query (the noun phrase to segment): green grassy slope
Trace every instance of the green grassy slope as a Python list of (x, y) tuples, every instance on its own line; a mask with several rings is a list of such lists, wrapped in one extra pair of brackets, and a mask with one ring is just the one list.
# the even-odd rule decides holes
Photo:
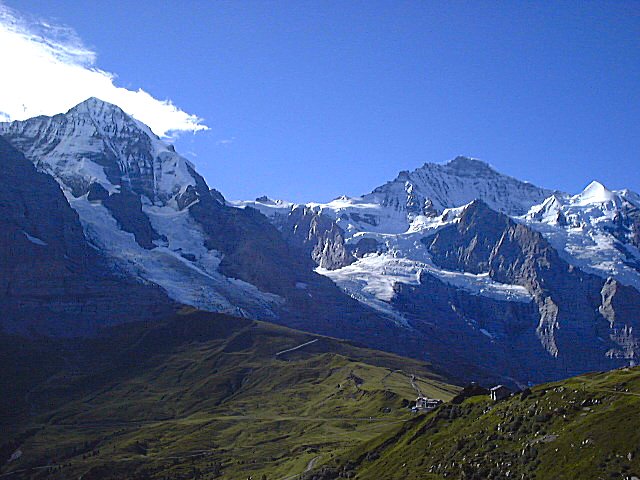
[(629, 479), (640, 476), (640, 367), (582, 376), (533, 388), (530, 395), (518, 394), (500, 402), (491, 402), (487, 396), (469, 398), (459, 405), (445, 404), (435, 411), (418, 417), (397, 427), (395, 432), (387, 433), (356, 447), (347, 454), (331, 461), (334, 467), (328, 467), (307, 475), (306, 479), (325, 480), (346, 476), (359, 479), (479, 479)]
[[(113, 328), (97, 339), (26, 342), (3, 337), (5, 369), (0, 372), (0, 385), (7, 394), (0, 396), (0, 475), (7, 474), (6, 478), (80, 478), (86, 479), (182, 478), (269, 479), (283, 479), (321, 465), (367, 441), (393, 430), (412, 418), (406, 405), (417, 396), (410, 379), (415, 374), (419, 388), (429, 395), (448, 401), (459, 389), (448, 384), (428, 364), (358, 347), (350, 343), (259, 322), (194, 311), (158, 323), (125, 325)], [(277, 353), (307, 343), (304, 347), (278, 355)]]

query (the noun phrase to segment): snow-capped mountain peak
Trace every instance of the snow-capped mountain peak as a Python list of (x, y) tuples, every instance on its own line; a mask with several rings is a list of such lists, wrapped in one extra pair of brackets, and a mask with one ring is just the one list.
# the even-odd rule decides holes
[(554, 194), (547, 198), (541, 204), (533, 206), (526, 215), (526, 219), (540, 222), (553, 223), (560, 223), (565, 220), (562, 214), (562, 210), (564, 203), (562, 199), (559, 195)]
[[(457, 157), (444, 164), (449, 170), (460, 176), (472, 177), (485, 176), (490, 176), (501, 175), (486, 163), (478, 159), (464, 156), (457, 156)], [(429, 164), (425, 164), (427, 167)]]
[(221, 260), (243, 239), (239, 236), (224, 244), (217, 236), (234, 235), (216, 230), (217, 221), (223, 222), (230, 231), (255, 232), (250, 237), (259, 236), (255, 231), (260, 221), (247, 214), (236, 218), (220, 193), (210, 189), (191, 163), (176, 153), (173, 147), (163, 142), (145, 125), (128, 115), (117, 106), (95, 98), (90, 98), (65, 112), (51, 117), (42, 116), (23, 121), (0, 123), (0, 134), (16, 148), (41, 171), (53, 177), (58, 183), (72, 209), (77, 213), (87, 242), (104, 257), (117, 273), (160, 286), (172, 300), (204, 309), (244, 315), (272, 316), (283, 299), (276, 294), (263, 291), (251, 283), (245, 282), (236, 270), (231, 278), (220, 271)]
[(541, 232), (569, 263), (605, 278), (612, 277), (624, 284), (640, 289), (640, 211), (637, 202), (639, 195), (629, 190), (616, 191), (610, 190), (598, 181), (593, 181), (581, 192), (575, 195), (551, 196), (539, 205), (533, 206), (527, 214), (520, 218), (531, 227)]
[(583, 206), (595, 204), (599, 204), (612, 203), (619, 207), (620, 200), (621, 200), (619, 195), (608, 189), (601, 183), (594, 180), (580, 193), (571, 198), (571, 202), (578, 206)]
[(197, 177), (191, 164), (185, 159), (176, 154), (172, 146), (164, 143), (145, 126), (128, 115), (117, 106), (95, 98), (90, 98), (70, 109), (67, 113), (50, 117), (42, 116), (23, 121), (0, 123), (0, 132), (25, 153), (27, 157), (33, 159), (40, 170), (53, 174), (65, 191), (69, 191), (75, 197), (86, 195), (93, 184), (97, 184), (111, 194), (121, 191), (123, 187), (138, 195), (143, 195), (153, 203), (166, 204), (191, 186), (195, 186)]
[(447, 208), (455, 208), (466, 204), (476, 199), (482, 200), (495, 210), (512, 215), (520, 215), (526, 213), (532, 206), (541, 202), (554, 192), (515, 179), (497, 172), (487, 164), (477, 159), (459, 156), (445, 164), (425, 163), (422, 167), (410, 172), (406, 171), (400, 172), (396, 179), (377, 188), (362, 198), (366, 201), (403, 211), (409, 216), (425, 214), (425, 206), (428, 202), (429, 208), (440, 212)]
[(67, 115), (75, 115), (79, 116), (86, 115), (103, 126), (112, 125), (116, 126), (132, 119), (118, 106), (94, 97), (91, 97), (68, 110)]

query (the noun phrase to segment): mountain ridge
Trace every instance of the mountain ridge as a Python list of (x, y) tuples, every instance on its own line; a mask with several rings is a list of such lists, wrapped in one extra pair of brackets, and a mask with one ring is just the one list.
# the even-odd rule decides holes
[(598, 478), (619, 478), (632, 479), (640, 470), (637, 417), (634, 413), (639, 404), (640, 368), (593, 373), (524, 390), (493, 402), (484, 389), (468, 389), (455, 400), (398, 427), (395, 431), (353, 448), (350, 452), (303, 476), (303, 480), (330, 480), (344, 478), (400, 480), (410, 478), (437, 480), (448, 478), (480, 480), (485, 479), (534, 478), (544, 480)]
[[(483, 177), (504, 179), (505, 185), (515, 180), (497, 173), (487, 163), (460, 156), (446, 164), (426, 164), (412, 172), (401, 172), (396, 179), (359, 198), (340, 197), (326, 204), (295, 205), (284, 201), (233, 202), (237, 207), (256, 207), (284, 232), (290, 232), (312, 247), (309, 254), (318, 266), (317, 271), (333, 279), (345, 292), (385, 314), (393, 316), (399, 324), (425, 331), (431, 354), (446, 355), (447, 349), (464, 356), (475, 349), (483, 354), (466, 359), (488, 368), (493, 363), (514, 377), (523, 378), (512, 360), (522, 361), (537, 380), (577, 374), (589, 369), (604, 369), (623, 359), (632, 364), (638, 360), (640, 342), (632, 332), (636, 319), (631, 310), (640, 306), (640, 252), (636, 250), (639, 229), (637, 195), (630, 191), (611, 191), (595, 180), (577, 195), (541, 189), (529, 184), (517, 183), (534, 189), (536, 196), (508, 215), (508, 202), (500, 209), (481, 198), (470, 200), (453, 192), (449, 199), (451, 207), (439, 211), (432, 199), (420, 195), (415, 179), (430, 171), (470, 169), (463, 177), (482, 183)], [(625, 301), (613, 300), (621, 314), (611, 316), (612, 291)], [(465, 225), (471, 211), (481, 207), (478, 221)], [(511, 315), (493, 314), (494, 309), (508, 306)], [(541, 279), (537, 277), (544, 262), (551, 265)], [(537, 316), (520, 303), (537, 305)], [(490, 267), (497, 259), (500, 255), (502, 266)], [(495, 333), (512, 331), (517, 336), (499, 335)], [(487, 299), (472, 301), (468, 294)], [(441, 298), (431, 298), (432, 292), (440, 292)], [(314, 215), (314, 222), (300, 220)], [(558, 338), (562, 338), (563, 348), (558, 348)], [(513, 272), (522, 267), (522, 274), (505, 273)], [(489, 318), (503, 318), (499, 324)], [(438, 320), (429, 319), (437, 311)]]
[(513, 215), (523, 214), (533, 205), (543, 200), (554, 192), (550, 190), (540, 188), (527, 182), (522, 182), (512, 177), (499, 173), (483, 161), (469, 157), (459, 156), (443, 164), (427, 163), (412, 171), (402, 171), (394, 180), (376, 188), (361, 198), (383, 205), (395, 205), (399, 207), (404, 203), (407, 212), (417, 214), (425, 213), (424, 208), (420, 208), (429, 199), (431, 206), (437, 212), (441, 212), (445, 209), (459, 207), (477, 199), (483, 200), (495, 210)]
[[(85, 240), (110, 262), (114, 272), (138, 283), (158, 285), (172, 301), (206, 310), (270, 321), (322, 334), (337, 335), (372, 346), (419, 358), (442, 357), (457, 376), (468, 378), (475, 364), (486, 373), (495, 359), (498, 377), (520, 384), (557, 378), (592, 368), (608, 368), (635, 362), (640, 354), (637, 319), (633, 315), (640, 286), (640, 196), (630, 191), (613, 192), (596, 182), (576, 196), (537, 187), (499, 173), (482, 161), (460, 156), (443, 165), (427, 163), (357, 198), (340, 197), (328, 203), (293, 204), (261, 197), (254, 201), (228, 202), (197, 173), (194, 165), (117, 107), (91, 98), (64, 114), (0, 125), (0, 133), (45, 174), (54, 178), (80, 220)], [(585, 354), (581, 359), (571, 344), (579, 337)], [(576, 300), (560, 300), (570, 293)]]

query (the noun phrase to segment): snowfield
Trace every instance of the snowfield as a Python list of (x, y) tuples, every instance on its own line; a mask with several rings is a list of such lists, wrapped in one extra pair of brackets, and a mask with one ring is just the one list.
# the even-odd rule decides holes
[(640, 251), (634, 245), (628, 244), (624, 245), (610, 232), (616, 228), (615, 219), (623, 207), (640, 208), (640, 200), (636, 194), (627, 190), (611, 191), (599, 182), (594, 181), (586, 187), (584, 191), (576, 195), (552, 196), (539, 205), (533, 206), (527, 214), (515, 219), (540, 232), (560, 254), (565, 261), (580, 268), (585, 271), (605, 278), (612, 277), (624, 284), (640, 289)]
[[(402, 323), (407, 320), (391, 306), (395, 283), (418, 285), (421, 272), (428, 272), (444, 282), (469, 293), (506, 301), (529, 302), (533, 299), (525, 287), (494, 282), (488, 275), (444, 270), (434, 265), (428, 252), (421, 240), (435, 234), (441, 228), (457, 221), (464, 208), (475, 199), (481, 199), (495, 210), (507, 214), (516, 222), (523, 223), (541, 233), (568, 263), (605, 278), (614, 277), (622, 283), (640, 289), (640, 273), (633, 263), (640, 265), (640, 252), (635, 246), (627, 244), (624, 248), (611, 232), (616, 216), (625, 204), (640, 208), (640, 195), (626, 190), (617, 192), (608, 190), (601, 183), (593, 182), (582, 192), (573, 196), (562, 192), (543, 189), (498, 173), (478, 160), (459, 157), (447, 164), (427, 164), (412, 172), (401, 172), (396, 179), (361, 197), (341, 196), (327, 203), (306, 203), (305, 207), (331, 218), (344, 232), (347, 245), (355, 245), (363, 238), (374, 239), (379, 246), (378, 252), (367, 254), (350, 265), (334, 270), (316, 268), (317, 272), (330, 278), (349, 295)], [(275, 222), (298, 206), (290, 202), (262, 197), (253, 201), (228, 202), (237, 208), (253, 207)]]

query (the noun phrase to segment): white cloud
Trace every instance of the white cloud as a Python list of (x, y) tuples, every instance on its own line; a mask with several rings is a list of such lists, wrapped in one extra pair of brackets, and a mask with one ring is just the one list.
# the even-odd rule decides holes
[(234, 143), (235, 139), (235, 137), (230, 137), (232, 138), (227, 138), (218, 140), (216, 143), (218, 145), (226, 146), (231, 144)]
[(167, 137), (182, 132), (195, 132), (208, 129), (197, 116), (184, 112), (167, 100), (158, 100), (142, 89), (134, 91), (114, 85), (115, 75), (95, 67), (96, 53), (85, 46), (73, 29), (39, 20), (31, 19), (0, 3), (0, 120), (22, 120), (39, 115), (52, 115), (65, 112), (74, 106), (90, 97), (96, 97), (119, 106), (126, 112), (148, 125), (156, 134)]

